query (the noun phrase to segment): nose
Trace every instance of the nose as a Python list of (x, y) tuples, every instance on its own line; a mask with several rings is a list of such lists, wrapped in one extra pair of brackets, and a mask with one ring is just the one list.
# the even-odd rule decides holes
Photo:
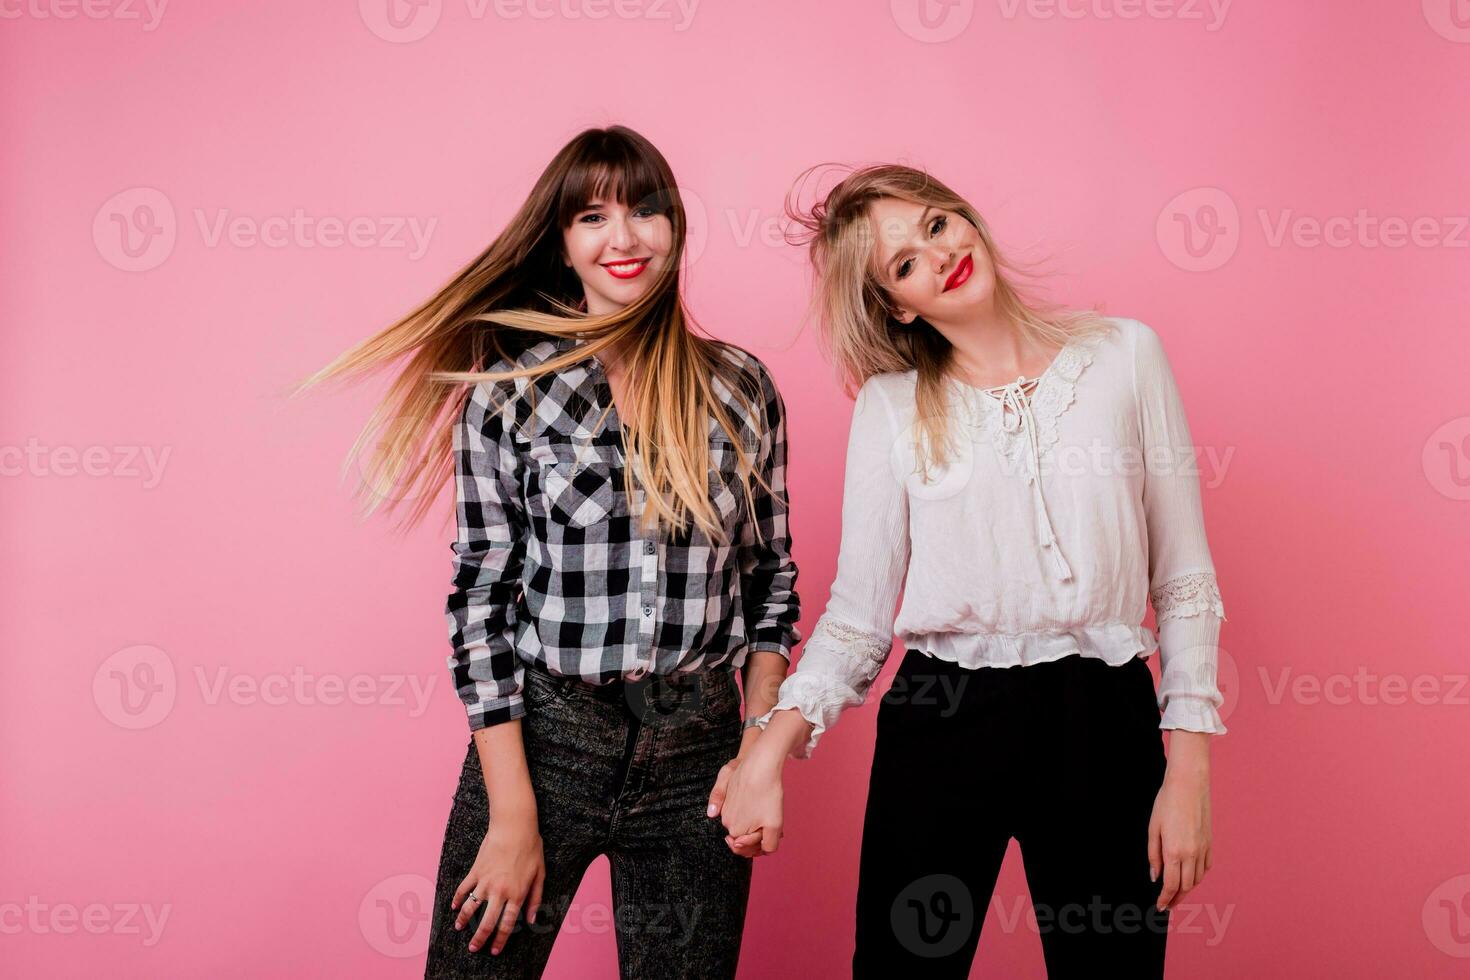
[(946, 246), (935, 245), (930, 248), (932, 262), (936, 273), (942, 274), (947, 271), (954, 258), (954, 250)]
[(636, 242), (636, 237), (626, 217), (612, 219), (609, 238), (609, 246), (620, 251), (626, 251), (632, 248)]

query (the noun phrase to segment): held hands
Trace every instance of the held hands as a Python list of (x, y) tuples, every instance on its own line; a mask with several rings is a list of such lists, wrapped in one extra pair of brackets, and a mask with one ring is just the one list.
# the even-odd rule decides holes
[(760, 728), (751, 728), (743, 737), (739, 754), (721, 769), (709, 799), (707, 815), (712, 818), (720, 816), (727, 831), (726, 842), (734, 852), (744, 857), (751, 858), (776, 851), (782, 834), (783, 791), (781, 783), (781, 758), (769, 759), (770, 753), (756, 749), (761, 733)]
[(492, 817), (473, 866), (455, 892), (451, 907), (459, 910), (455, 923), (456, 930), (462, 930), (475, 914), (484, 912), (467, 948), (472, 952), (478, 951), (493, 931), (492, 956), (501, 951), (529, 897), (528, 923), (534, 923), (545, 879), (545, 869), (542, 843), (533, 809), (528, 815), (524, 813), (505, 813)]

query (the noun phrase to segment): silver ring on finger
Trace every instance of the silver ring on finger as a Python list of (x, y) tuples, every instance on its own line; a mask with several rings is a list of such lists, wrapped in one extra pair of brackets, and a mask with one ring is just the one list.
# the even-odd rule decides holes
[(484, 901), (478, 895), (471, 893), (466, 897), (466, 901)]

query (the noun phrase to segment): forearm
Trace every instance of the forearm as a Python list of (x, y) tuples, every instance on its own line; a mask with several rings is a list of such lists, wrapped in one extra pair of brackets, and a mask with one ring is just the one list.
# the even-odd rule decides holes
[[(767, 712), (774, 705), (780, 685), (785, 678), (789, 667), (786, 657), (778, 653), (766, 651), (756, 651), (748, 654), (742, 669), (742, 681), (745, 718), (755, 718)], [(743, 757), (753, 748), (762, 733), (761, 727), (752, 726), (742, 730), (739, 755)]]
[(788, 708), (774, 713), (751, 750), (753, 763), (777, 770), (783, 767), (784, 762), (797, 747), (805, 745), (810, 737), (815, 726), (808, 722), (798, 709)]
[(789, 669), (789, 662), (786, 657), (778, 653), (766, 651), (748, 653), (742, 669), (744, 716), (750, 718), (765, 714), (776, 703), (778, 690)]
[(1209, 752), (1212, 734), (1178, 729), (1170, 730), (1165, 779), (1208, 780), (1210, 768)]
[(492, 819), (526, 817), (535, 820), (536, 804), (523, 745), (520, 720), (516, 719), (481, 728), (473, 733), (479, 755)]

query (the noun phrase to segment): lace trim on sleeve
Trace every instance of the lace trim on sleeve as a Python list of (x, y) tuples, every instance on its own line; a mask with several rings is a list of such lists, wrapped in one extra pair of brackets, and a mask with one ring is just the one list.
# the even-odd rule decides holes
[(892, 637), (880, 638), (825, 613), (814, 627), (812, 641), (822, 636), (832, 648), (842, 652), (855, 654), (864, 662), (865, 674), (874, 675), (881, 669), (893, 645)]
[(1156, 613), (1157, 622), (1162, 623), (1168, 620), (1212, 613), (1224, 622), (1226, 618), (1216, 578), (1213, 573), (1194, 573), (1176, 577), (1164, 583), (1150, 592), (1150, 599)]

